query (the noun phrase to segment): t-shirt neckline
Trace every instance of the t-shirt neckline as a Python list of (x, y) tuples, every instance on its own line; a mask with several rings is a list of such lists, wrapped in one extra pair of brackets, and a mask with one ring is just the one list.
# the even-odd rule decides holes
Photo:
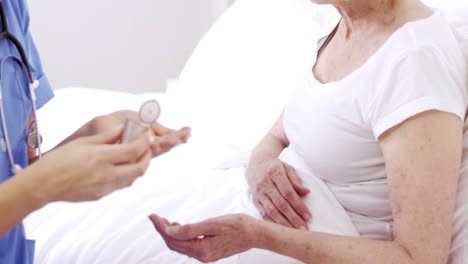
[[(313, 68), (315, 64), (318, 57), (318, 52), (321, 47), (326, 41), (324, 41), (331, 33), (327, 34), (318, 39), (317, 44), (317, 49), (315, 53), (315, 58), (313, 63), (309, 66), (308, 71), (308, 78), (310, 85), (315, 86), (334, 86), (343, 83), (357, 75), (366, 68), (369, 67), (378, 55), (384, 51), (387, 46), (391, 44), (401, 33), (408, 28), (417, 24), (424, 23), (440, 15), (440, 12), (438, 10), (434, 10), (433, 14), (425, 18), (407, 22), (390, 35), (390, 37), (378, 48), (376, 52), (367, 59), (364, 64), (357, 68), (353, 71), (343, 78), (337, 81), (328, 82), (324, 83), (318, 80), (313, 72)], [(331, 32), (332, 32), (337, 25), (334, 26)], [(341, 17), (337, 22), (338, 23), (341, 21)]]

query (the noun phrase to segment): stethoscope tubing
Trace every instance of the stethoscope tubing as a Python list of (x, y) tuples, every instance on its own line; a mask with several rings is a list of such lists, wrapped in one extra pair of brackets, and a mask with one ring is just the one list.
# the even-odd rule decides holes
[[(32, 113), (35, 124), (36, 142), (36, 147), (39, 158), (42, 154), (40, 144), (40, 140), (39, 125), (37, 119), (37, 109), (35, 89), (39, 86), (38, 81), (34, 81), (28, 60), (25, 52), (19, 40), (11, 33), (10, 33), (5, 9), (3, 0), (0, 0), (0, 13), (1, 17), (0, 19), (3, 29), (0, 33), (0, 40), (6, 39), (11, 41), (13, 43), (20, 55), (21, 59), (13, 55), (7, 56), (1, 60), (0, 67), (0, 82), (2, 81), (3, 66), (7, 60), (11, 59), (17, 62), (27, 77), (28, 85), (32, 108)], [(21, 166), (19, 164), (15, 164), (11, 146), (10, 138), (8, 134), (8, 130), (6, 124), (6, 120), (3, 101), (3, 96), (1, 92), (3, 87), (0, 83), (0, 112), (1, 121), (4, 139), (8, 155), (13, 173), (16, 174), (22, 170)]]
[[(0, 62), (0, 83), (3, 76), (3, 71), (5, 63), (9, 60), (13, 60), (14, 62), (18, 63), (23, 72), (26, 76), (28, 80), (28, 88), (31, 101), (33, 117), (35, 121), (35, 130), (37, 135), (36, 140), (37, 140), (36, 145), (37, 145), (38, 157), (41, 157), (42, 154), (40, 146), (40, 137), (39, 128), (37, 120), (37, 108), (35, 91), (37, 83), (36, 83), (31, 80), (24, 63), (18, 57), (11, 55), (4, 57)], [(15, 174), (19, 173), (22, 169), (20, 165), (15, 163), (14, 160), (9, 134), (6, 123), (6, 119), (3, 100), (3, 95), (2, 90), (4, 86), (0, 85), (0, 114), (3, 134), (6, 147), (7, 153), (10, 163), (12, 167), (12, 172)]]

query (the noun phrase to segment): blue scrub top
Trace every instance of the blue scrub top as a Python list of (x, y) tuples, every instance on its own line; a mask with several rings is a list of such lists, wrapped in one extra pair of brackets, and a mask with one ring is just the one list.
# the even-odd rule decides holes
[[(28, 118), (32, 113), (32, 109), (28, 90), (27, 89), (25, 77), (18, 65), (9, 60), (4, 66), (2, 74), (1, 86), (6, 120), (15, 162), (24, 167), (28, 165), (26, 139)], [(39, 79), (40, 85), (36, 90), (37, 102), (37, 106), (40, 107), (53, 97), (53, 93), (50, 87), (49, 83), (44, 75), (41, 64), (36, 48), (29, 31), (29, 14), (26, 0), (3, 0), (10, 32), (20, 41), (26, 53), (32, 72), (34, 79)], [(20, 224), (6, 234), (0, 237), (0, 264), (28, 264), (33, 263), (34, 255), (34, 241), (25, 239), (24, 225)], [(11, 166), (4, 148), (0, 142), (0, 183), (13, 176), (11, 170)], [(0, 41), (0, 59), (11, 54), (20, 57), (14, 46), (9, 40), (4, 39)], [(0, 128), (0, 141), (4, 138), (2, 130)]]

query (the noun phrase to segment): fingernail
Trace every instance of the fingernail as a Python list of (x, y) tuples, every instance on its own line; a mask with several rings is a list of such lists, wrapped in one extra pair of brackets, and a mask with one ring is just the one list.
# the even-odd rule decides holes
[(167, 234), (171, 236), (175, 234), (177, 232), (178, 228), (178, 226), (169, 226), (168, 228), (167, 226), (165, 230)]
[(307, 213), (306, 212), (303, 216), (303, 218), (307, 221), (309, 221), (311, 219), (311, 215)]
[(156, 138), (155, 137), (151, 132), (148, 132), (148, 138), (150, 143), (154, 143)]
[(299, 229), (301, 230), (305, 230), (303, 231), (307, 230), (307, 228), (303, 226), (300, 226)]

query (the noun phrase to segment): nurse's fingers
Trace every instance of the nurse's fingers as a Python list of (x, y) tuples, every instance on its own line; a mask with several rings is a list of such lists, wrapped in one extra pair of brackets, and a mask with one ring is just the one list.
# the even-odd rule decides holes
[(186, 143), (188, 139), (191, 135), (191, 129), (187, 127), (159, 137), (156, 137), (155, 141), (151, 143), (151, 148), (153, 152), (153, 156), (157, 156), (169, 151), (170, 150), (180, 144), (185, 143)]
[(99, 191), (97, 191), (98, 197), (102, 197), (112, 192), (123, 188), (128, 187), (133, 184), (136, 179), (141, 176), (145, 173), (149, 163), (151, 159), (151, 154), (149, 150), (138, 162), (130, 164), (126, 164), (114, 166), (109, 172), (110, 177), (107, 179), (105, 184), (98, 187)]
[(150, 148), (151, 141), (154, 141), (154, 137), (148, 133), (144, 133), (135, 140), (128, 143), (122, 144), (115, 144), (104, 146), (101, 149), (103, 158), (113, 164), (118, 164), (133, 163), (141, 158)]
[(141, 158), (134, 163), (129, 163), (118, 165), (113, 168), (113, 175), (115, 180), (112, 188), (118, 189), (130, 186), (137, 178), (142, 176), (145, 174), (148, 167), (151, 161), (152, 157), (151, 153), (148, 149)]
[(119, 141), (122, 133), (123, 131), (123, 126), (120, 125), (113, 128), (104, 132), (99, 133), (95, 135), (84, 137), (79, 138), (78, 140), (86, 144), (113, 144)]
[(108, 172), (110, 176), (107, 180), (105, 184), (99, 187), (100, 191), (98, 192), (101, 197), (106, 195), (114, 191), (127, 187), (131, 186), (137, 178), (144, 175), (147, 169), (151, 159), (151, 152), (147, 151), (143, 157), (135, 163), (118, 165), (111, 168), (112, 169)]
[(157, 122), (151, 124), (151, 128), (153, 131), (157, 136), (162, 136), (176, 131), (173, 129), (168, 128), (164, 126)]

